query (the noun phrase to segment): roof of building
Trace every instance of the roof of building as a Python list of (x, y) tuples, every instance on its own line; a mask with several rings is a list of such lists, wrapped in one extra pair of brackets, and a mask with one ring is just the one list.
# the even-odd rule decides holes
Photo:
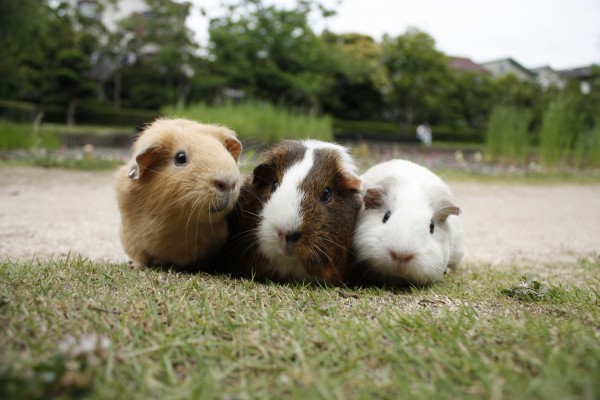
[(566, 78), (580, 78), (584, 79), (589, 78), (592, 76), (592, 70), (593, 66), (583, 66), (585, 67), (580, 67), (569, 69), (568, 69), (557, 71), (560, 75)]
[(462, 57), (448, 56), (448, 61), (450, 68), (461, 71), (481, 73), (484, 74), (489, 75), (489, 71), (488, 71), (480, 65), (474, 62), (468, 58)]

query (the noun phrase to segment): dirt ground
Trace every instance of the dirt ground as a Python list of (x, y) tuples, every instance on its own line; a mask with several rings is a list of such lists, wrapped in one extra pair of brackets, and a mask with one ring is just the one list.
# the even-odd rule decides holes
[[(461, 206), (467, 252), (466, 262), (501, 264), (516, 262), (523, 264), (549, 264), (571, 262), (584, 258), (597, 258), (600, 253), (600, 185), (517, 185), (482, 183), (449, 183)], [(81, 254), (93, 260), (120, 262), (127, 259), (120, 245), (118, 234), (119, 217), (115, 193), (112, 185), (113, 173), (33, 168), (0, 168), (0, 259), (29, 260), (35, 256), (41, 258), (66, 256), (69, 252)]]

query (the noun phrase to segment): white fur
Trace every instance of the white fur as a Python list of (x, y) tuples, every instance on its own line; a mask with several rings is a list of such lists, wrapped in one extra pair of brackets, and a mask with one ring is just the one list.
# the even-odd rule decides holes
[[(385, 188), (384, 206), (373, 209), (362, 209), (357, 222), (354, 239), (357, 261), (369, 267), (376, 280), (385, 282), (404, 281), (416, 284), (427, 284), (441, 280), (447, 267), (453, 267), (460, 262), (463, 254), (462, 230), (458, 216), (450, 215), (444, 223), (436, 223), (433, 235), (429, 233), (429, 224), (439, 200), (452, 200), (450, 191), (440, 178), (427, 169), (411, 162), (402, 160), (393, 160), (377, 165), (368, 170), (362, 177), (362, 189), (364, 193), (371, 188)], [(413, 259), (406, 263), (399, 263), (393, 259), (391, 252), (413, 255)], [(383, 216), (390, 209), (391, 214), (387, 222), (383, 223)]]

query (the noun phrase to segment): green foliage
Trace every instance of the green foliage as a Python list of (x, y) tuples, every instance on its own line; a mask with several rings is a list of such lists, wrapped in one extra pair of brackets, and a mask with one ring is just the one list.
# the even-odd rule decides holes
[(329, 117), (320, 117), (308, 114), (293, 113), (283, 108), (266, 103), (246, 103), (238, 104), (228, 103), (222, 106), (209, 106), (205, 104), (198, 104), (188, 107), (168, 107), (163, 110), (163, 114), (172, 117), (184, 117), (207, 123), (213, 123), (222, 124), (235, 130), (241, 138), (257, 140), (272, 143), (285, 139), (302, 139), (309, 138), (325, 140), (332, 140), (332, 123)]
[(227, 13), (223, 16), (211, 19), (209, 28), (210, 40), (210, 59), (213, 74), (224, 78), (226, 86), (242, 90), (250, 97), (264, 99), (276, 104), (299, 105), (316, 109), (320, 108), (320, 98), (328, 92), (332, 84), (331, 71), (335, 66), (323, 41), (318, 38), (310, 26), (307, 18), (314, 6), (310, 1), (299, 1), (294, 8), (287, 9), (264, 5), (259, 1), (247, 1), (243, 0), (230, 6)]
[(149, 11), (146, 15), (135, 13), (119, 22), (117, 31), (111, 36), (106, 56), (112, 63), (116, 63), (121, 67), (115, 71), (112, 77), (113, 102), (116, 108), (120, 108), (122, 104), (127, 107), (156, 109), (168, 104), (184, 103), (190, 91), (193, 67), (197, 61), (196, 51), (198, 46), (193, 39), (193, 33), (185, 24), (191, 8), (191, 3), (156, 0), (147, 0)]
[(31, 64), (41, 52), (41, 43), (38, 39), (40, 31), (44, 30), (46, 23), (45, 13), (49, 11), (44, 0), (1, 0), (0, 5), (0, 48), (2, 52), (0, 59), (0, 98), (9, 99), (17, 99), (26, 94), (30, 84), (31, 72), (36, 66)]
[(333, 58), (333, 83), (329, 92), (322, 96), (323, 111), (339, 119), (365, 120), (382, 117), (384, 108), (384, 91), (389, 85), (387, 72), (381, 63), (381, 47), (374, 39), (368, 36), (355, 33), (350, 33), (338, 35), (330, 32), (324, 32), (321, 38), (326, 44), (329, 56)]
[(518, 284), (502, 290), (501, 293), (522, 301), (538, 301), (546, 299), (550, 297), (550, 289), (546, 286), (537, 280), (537, 278), (533, 276), (523, 276)]
[(486, 152), (491, 159), (496, 160), (514, 161), (524, 163), (527, 158), (529, 147), (529, 127), (531, 120), (531, 113), (527, 110), (519, 109), (503, 106), (499, 106), (494, 108), (490, 116), (486, 133)]
[(406, 33), (397, 37), (384, 36), (382, 43), (382, 64), (387, 69), (391, 86), (389, 93), (391, 109), (396, 115), (397, 121), (411, 125), (429, 120), (430, 124), (435, 125), (431, 111), (437, 108), (443, 100), (442, 96), (444, 83), (450, 81), (450, 70), (445, 56), (435, 48), (435, 40), (426, 33), (414, 28), (409, 28)]
[(452, 71), (451, 79), (447, 82), (447, 87), (445, 95), (446, 98), (443, 109), (444, 121), (452, 122), (456, 121), (464, 126), (468, 127), (477, 132), (484, 132), (489, 115), (493, 107), (497, 101), (497, 82), (487, 75), (482, 73), (456, 71)]

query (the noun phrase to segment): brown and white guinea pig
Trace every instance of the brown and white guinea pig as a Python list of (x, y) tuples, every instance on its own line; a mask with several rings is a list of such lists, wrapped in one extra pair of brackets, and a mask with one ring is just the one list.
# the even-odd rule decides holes
[(237, 201), (241, 184), (237, 163), (242, 147), (234, 132), (224, 127), (213, 125), (207, 125), (184, 119), (158, 119), (145, 128), (134, 144), (132, 157), (129, 162), (118, 170), (115, 183), (121, 216), (121, 241), (125, 251), (135, 263), (142, 265), (189, 267), (196, 262), (217, 253), (227, 239), (227, 216)]
[(351, 252), (352, 238), (355, 222), (362, 203), (360, 192), (360, 179), (353, 161), (345, 148), (338, 145), (314, 140), (300, 141), (284, 141), (269, 149), (264, 156), (264, 162), (257, 166), (243, 185), (238, 203), (230, 215), (230, 239), (224, 250), (230, 270), (261, 279), (311, 281), (340, 283), (352, 262)]
[(378, 283), (423, 285), (438, 281), (442, 278), (448, 267), (453, 268), (461, 261), (464, 252), (461, 224), (459, 218), (460, 208), (456, 205), (449, 188), (438, 176), (426, 168), (406, 160), (393, 160), (373, 166), (361, 176), (364, 199), (364, 206), (358, 218), (354, 236), (354, 247), (357, 263), (352, 272), (356, 275), (363, 275), (364, 280)]

